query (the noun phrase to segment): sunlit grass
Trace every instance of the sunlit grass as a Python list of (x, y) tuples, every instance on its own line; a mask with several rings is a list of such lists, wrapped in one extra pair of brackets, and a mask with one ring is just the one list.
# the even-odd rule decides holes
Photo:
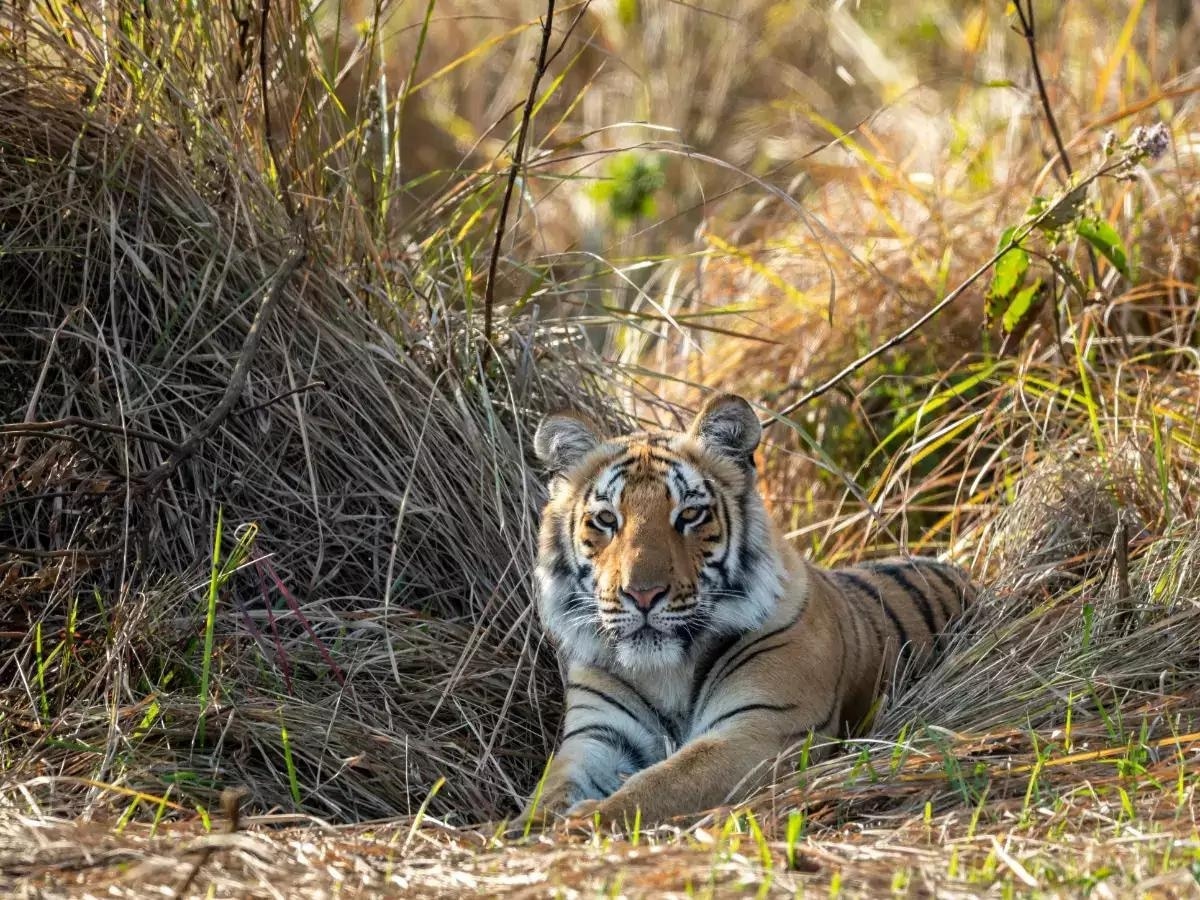
[[(685, 4), (567, 5), (554, 36), (563, 45), (536, 101), (532, 145), (502, 249), (503, 298), (496, 348), (482, 346), (477, 319), (494, 218), (542, 4), (428, 3), (270, 8), (264, 71), (258, 20), (202, 3), (146, 18), (90, 3), (37, 5), (7, 41), (5, 127), (4, 280), (32, 349), (3, 389), (24, 479), (0, 535), (44, 551), (106, 551), (77, 581), (54, 558), (0, 562), (0, 585), (19, 596), (5, 652), (0, 750), (6, 835), (43, 853), (44, 872), (0, 864), (0, 879), (74, 878), (97, 893), (138, 888), (174, 884), (174, 860), (194, 858), (193, 835), (226, 828), (213, 802), (229, 783), (249, 789), (250, 834), (230, 837), (206, 865), (213, 884), (290, 895), (317, 890), (425, 892), (840, 896), (1087, 894), (1193, 889), (1200, 862), (1194, 815), (1200, 733), (1195, 499), (1200, 453), (1195, 407), (1196, 123), (1183, 24), (1154, 3), (1037, 5), (1041, 59), (1075, 169), (1103, 166), (1102, 136), (1163, 120), (1174, 139), (1168, 155), (1076, 194), (1051, 165), (1025, 46), (998, 4), (836, 4), (796, 16), (795, 5), (754, 0), (731, 16)], [(932, 324), (769, 431), (764, 487), (783, 528), (815, 558), (831, 564), (886, 552), (949, 553), (988, 589), (924, 680), (890, 690), (844, 753), (816, 763), (801, 740), (772, 791), (694, 822), (504, 834), (495, 825), (534, 788), (557, 726), (557, 673), (530, 617), (527, 590), (538, 492), (524, 470), (529, 429), (543, 409), (570, 404), (617, 423), (624, 412), (663, 418), (707, 389), (739, 390), (776, 411), (928, 310), (1053, 201), (1074, 211), (1057, 233), (1030, 229), (1007, 285), (982, 280)], [(259, 299), (299, 240), (310, 256), (234, 413), (150, 506), (126, 476), (154, 468), (219, 398)], [(73, 415), (130, 429), (107, 442), (80, 424), (30, 432), (30, 397), (38, 421)]]

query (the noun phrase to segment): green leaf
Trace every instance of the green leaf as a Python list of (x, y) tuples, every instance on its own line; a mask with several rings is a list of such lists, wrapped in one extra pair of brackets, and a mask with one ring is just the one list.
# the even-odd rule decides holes
[(1081, 279), (1069, 265), (1056, 255), (1050, 255), (1045, 257), (1047, 261), (1054, 270), (1075, 292), (1081, 302), (1087, 301), (1089, 295), (1086, 287)]
[(1052, 231), (1062, 227), (1074, 221), (1079, 217), (1082, 206), (1086, 198), (1088, 182), (1085, 181), (1056, 198), (1037, 226), (1044, 231)]
[(1112, 264), (1124, 277), (1130, 278), (1126, 252), (1120, 237), (1114, 228), (1105, 221), (1095, 218), (1084, 218), (1077, 225), (1077, 233)]
[(1002, 316), (1001, 323), (1002, 329), (1007, 333), (1011, 334), (1023, 325), (1029, 316), (1036, 314), (1039, 303), (1035, 303), (1042, 283), (1041, 279), (1035, 279), (1031, 284), (1020, 291), (1015, 295)]
[[(998, 259), (993, 270), (993, 277), (987, 293), (987, 306), (986, 313), (989, 320), (993, 318), (1004, 302), (1020, 285), (1029, 266), (1029, 254), (1023, 249), (1015, 245)], [(997, 246), (997, 253), (1009, 245), (1017, 228), (1011, 227), (1003, 232)]]

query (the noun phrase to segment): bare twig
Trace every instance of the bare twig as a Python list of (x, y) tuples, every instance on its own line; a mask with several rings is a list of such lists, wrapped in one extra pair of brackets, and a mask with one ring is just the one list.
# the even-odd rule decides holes
[(484, 336), (486, 341), (491, 340), (496, 272), (511, 199), (519, 169), (522, 163), (524, 149), (536, 99), (539, 83), (548, 66), (548, 53), (554, 14), (555, 0), (547, 0), (547, 12), (542, 24), (542, 37), (537, 63), (521, 118), (514, 152), (499, 213), (484, 291)]
[[(1073, 174), (1073, 168), (1055, 116), (1050, 101), (1041, 69), (1037, 49), (1033, 0), (1027, 0), (1025, 9), (1019, 0), (1014, 5), (1021, 24), (1022, 34), (1028, 45), (1032, 70), (1047, 124), (1057, 148), (1057, 157), (1050, 162), (1060, 162), (1066, 174), (1065, 178), (1059, 179), (1064, 185), (1068, 185)], [(1098, 262), (1090, 245), (1084, 245), (1087, 254), (1095, 283), (1099, 285), (1100, 280)]]
[[(226, 788), (221, 795), (221, 805), (226, 817), (226, 834), (234, 834), (241, 828), (241, 803), (245, 796), (244, 788)], [(208, 861), (219, 846), (211, 843), (202, 847), (184, 879), (175, 889), (173, 896), (177, 898), (185, 895), (191, 886), (200, 870)]]
[(169, 459), (146, 475), (144, 484), (151, 490), (162, 482), (179, 464), (193, 455), (204, 441), (213, 434), (228, 417), (242, 392), (265, 328), (291, 279), (306, 257), (306, 241), (302, 238), (280, 268), (255, 317), (248, 330), (240, 353), (222, 399), (213, 410), (172, 453)]
[(856, 359), (832, 376), (781, 410), (767, 417), (762, 423), (764, 428), (779, 421), (810, 401), (824, 394), (842, 380), (860, 369), (868, 363), (909, 338), (961, 296), (968, 288), (991, 269), (993, 265), (1028, 236), (1036, 227), (1062, 213), (1060, 207), (1069, 202), (1074, 193), (1099, 178), (1119, 169), (1124, 163), (1124, 159), (1104, 164), (1083, 178), (1078, 186), (1067, 192), (1056, 202), (1048, 204), (1042, 211), (1015, 230), (1009, 241), (957, 286), (921, 316), (900, 332)]
[(317, 389), (323, 389), (328, 387), (326, 382), (317, 380), (287, 391), (282, 392), (266, 400), (236, 412), (232, 415), (239, 416), (246, 415), (263, 409), (292, 396)]
[(858, 358), (792, 403), (763, 421), (764, 428), (783, 420), (792, 412), (836, 386), (840, 381), (911, 336), (961, 296), (970, 286), (987, 272), (1014, 244), (1015, 240), (995, 254), (929, 310), (903, 330)]
[(259, 57), (258, 62), (263, 119), (264, 137), (280, 189), (280, 195), (285, 208), (293, 220), (298, 212), (291, 193), (289, 181), (281, 165), (272, 128), (268, 90), (269, 84), (268, 49), (268, 33), (270, 10), (270, 0), (262, 0), (259, 42)]
[(70, 427), (77, 427), (152, 442), (164, 446), (173, 451), (180, 447), (175, 441), (160, 435), (120, 425), (116, 425), (76, 416), (70, 416), (59, 419), (39, 422), (26, 422), (0, 425), (0, 434), (20, 434), (28, 436), (30, 432), (47, 433), (46, 437), (53, 438), (66, 437), (53, 433), (60, 429)]
[(1050, 130), (1057, 149), (1057, 161), (1061, 163), (1067, 177), (1061, 180), (1065, 185), (1073, 172), (1069, 157), (1049, 99), (1037, 52), (1033, 0), (1027, 0), (1027, 9), (1017, 0), (1014, 6), (1022, 28), (1021, 33), (1028, 45), (1033, 73), (1048, 126)]
[(30, 548), (24, 548), (0, 543), (0, 554), (41, 559), (53, 559), (78, 557), (85, 558), (107, 558), (121, 551), (121, 546), (114, 546), (99, 550), (81, 550), (72, 548), (57, 550), (41, 550)]

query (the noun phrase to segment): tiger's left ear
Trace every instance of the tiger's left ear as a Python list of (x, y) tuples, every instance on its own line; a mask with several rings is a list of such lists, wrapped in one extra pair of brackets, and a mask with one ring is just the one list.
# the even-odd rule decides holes
[(710, 451), (729, 458), (742, 465), (753, 466), (753, 454), (761, 439), (762, 429), (758, 419), (749, 403), (742, 397), (731, 394), (720, 394), (706, 400), (688, 432)]
[(567, 413), (548, 415), (540, 424), (534, 437), (534, 449), (539, 458), (554, 475), (562, 474), (574, 467), (584, 456), (601, 443), (601, 439), (592, 423), (582, 417)]

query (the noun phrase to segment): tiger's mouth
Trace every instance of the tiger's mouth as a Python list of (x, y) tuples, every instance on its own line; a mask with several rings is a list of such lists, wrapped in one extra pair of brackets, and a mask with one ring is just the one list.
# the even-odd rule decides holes
[(671, 668), (683, 662), (687, 648), (687, 643), (674, 627), (658, 627), (646, 622), (632, 631), (614, 640), (617, 659), (628, 669), (638, 670)]

